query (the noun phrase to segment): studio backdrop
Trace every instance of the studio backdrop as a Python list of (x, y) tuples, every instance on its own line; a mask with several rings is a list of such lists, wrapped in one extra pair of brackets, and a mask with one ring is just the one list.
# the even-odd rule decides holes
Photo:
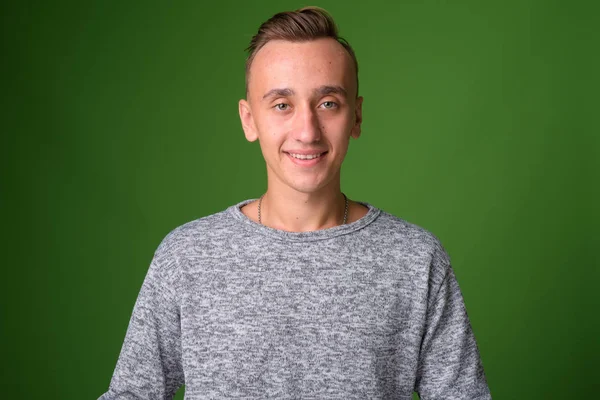
[[(258, 143), (246, 143), (237, 114), (237, 101), (244, 96), (244, 50), (260, 24), (277, 12), (313, 4), (287, 1), (181, 2), (95, 1), (16, 2), (2, 6), (2, 126), (0, 203), (2, 215), (2, 394), (9, 399), (95, 399), (106, 391), (121, 348), (133, 306), (155, 249), (167, 232), (188, 221), (215, 213), (243, 200), (260, 196), (266, 188), (265, 168)], [(598, 128), (598, 8), (594, 2), (522, 1), (324, 1), (315, 4), (330, 11), (359, 60), (360, 95), (364, 96), (363, 136), (352, 141), (342, 172), (342, 189), (351, 199), (370, 203), (438, 235), (451, 257), (480, 350), (492, 395), (496, 399), (554, 399), (591, 398), (599, 392), (598, 249), (598, 184), (600, 180)]]

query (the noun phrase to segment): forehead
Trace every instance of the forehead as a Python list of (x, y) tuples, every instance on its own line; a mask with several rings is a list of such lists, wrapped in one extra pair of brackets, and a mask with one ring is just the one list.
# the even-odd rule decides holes
[(355, 75), (353, 62), (351, 57), (341, 44), (331, 38), (324, 38), (310, 41), (293, 42), (278, 40), (270, 41), (257, 52), (250, 68), (249, 84), (248, 88), (251, 95), (261, 95), (265, 92), (274, 88), (289, 88), (299, 91), (303, 89), (311, 90), (315, 87), (326, 85), (337, 85), (346, 88), (349, 94), (355, 93)]

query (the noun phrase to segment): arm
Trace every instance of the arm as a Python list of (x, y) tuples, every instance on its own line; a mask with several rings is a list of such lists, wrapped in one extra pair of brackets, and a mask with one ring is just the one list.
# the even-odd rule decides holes
[(491, 399), (477, 346), (466, 311), (463, 298), (448, 257), (439, 243), (433, 256), (431, 275), (429, 282), (429, 295), (427, 315), (423, 340), (421, 346), (415, 389), (422, 400), (486, 400)]
[(184, 382), (181, 354), (180, 310), (174, 285), (177, 270), (172, 259), (160, 259), (155, 255), (141, 289), (132, 314), (127, 332), (108, 392), (102, 395), (99, 400), (172, 399), (176, 391)]

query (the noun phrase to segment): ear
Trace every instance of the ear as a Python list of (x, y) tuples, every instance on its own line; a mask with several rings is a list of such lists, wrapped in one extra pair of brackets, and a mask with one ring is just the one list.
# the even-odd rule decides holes
[(258, 138), (257, 130), (254, 121), (250, 105), (247, 100), (241, 99), (238, 104), (239, 108), (239, 114), (241, 122), (245, 135), (246, 139), (251, 142), (256, 141)]
[(362, 96), (358, 97), (357, 96), (355, 107), (355, 122), (353, 127), (351, 131), (351, 137), (355, 139), (357, 139), (361, 135), (362, 113), (362, 109), (363, 97)]

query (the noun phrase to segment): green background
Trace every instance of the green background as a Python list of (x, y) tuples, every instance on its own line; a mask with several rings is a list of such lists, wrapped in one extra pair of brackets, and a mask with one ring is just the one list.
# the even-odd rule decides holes
[[(2, 5), (1, 204), (2, 238), (2, 398), (43, 399), (95, 399), (107, 389), (137, 294), (153, 253), (163, 237), (176, 226), (223, 209), (246, 198), (257, 197), (265, 190), (264, 164), (257, 144), (245, 142), (237, 114), (237, 102), (244, 94), (244, 49), (261, 22), (275, 13), (311, 4), (292, 1), (236, 2), (23, 2)], [(598, 7), (592, 2), (540, 1), (369, 1), (322, 1), (317, 3), (331, 12), (359, 57), (361, 94), (365, 96), (363, 136), (352, 144), (343, 169), (342, 188), (351, 199), (366, 201), (432, 231), (442, 240), (452, 259), (476, 336), (494, 399), (551, 399), (592, 398), (600, 392), (599, 363), (599, 162)]]

